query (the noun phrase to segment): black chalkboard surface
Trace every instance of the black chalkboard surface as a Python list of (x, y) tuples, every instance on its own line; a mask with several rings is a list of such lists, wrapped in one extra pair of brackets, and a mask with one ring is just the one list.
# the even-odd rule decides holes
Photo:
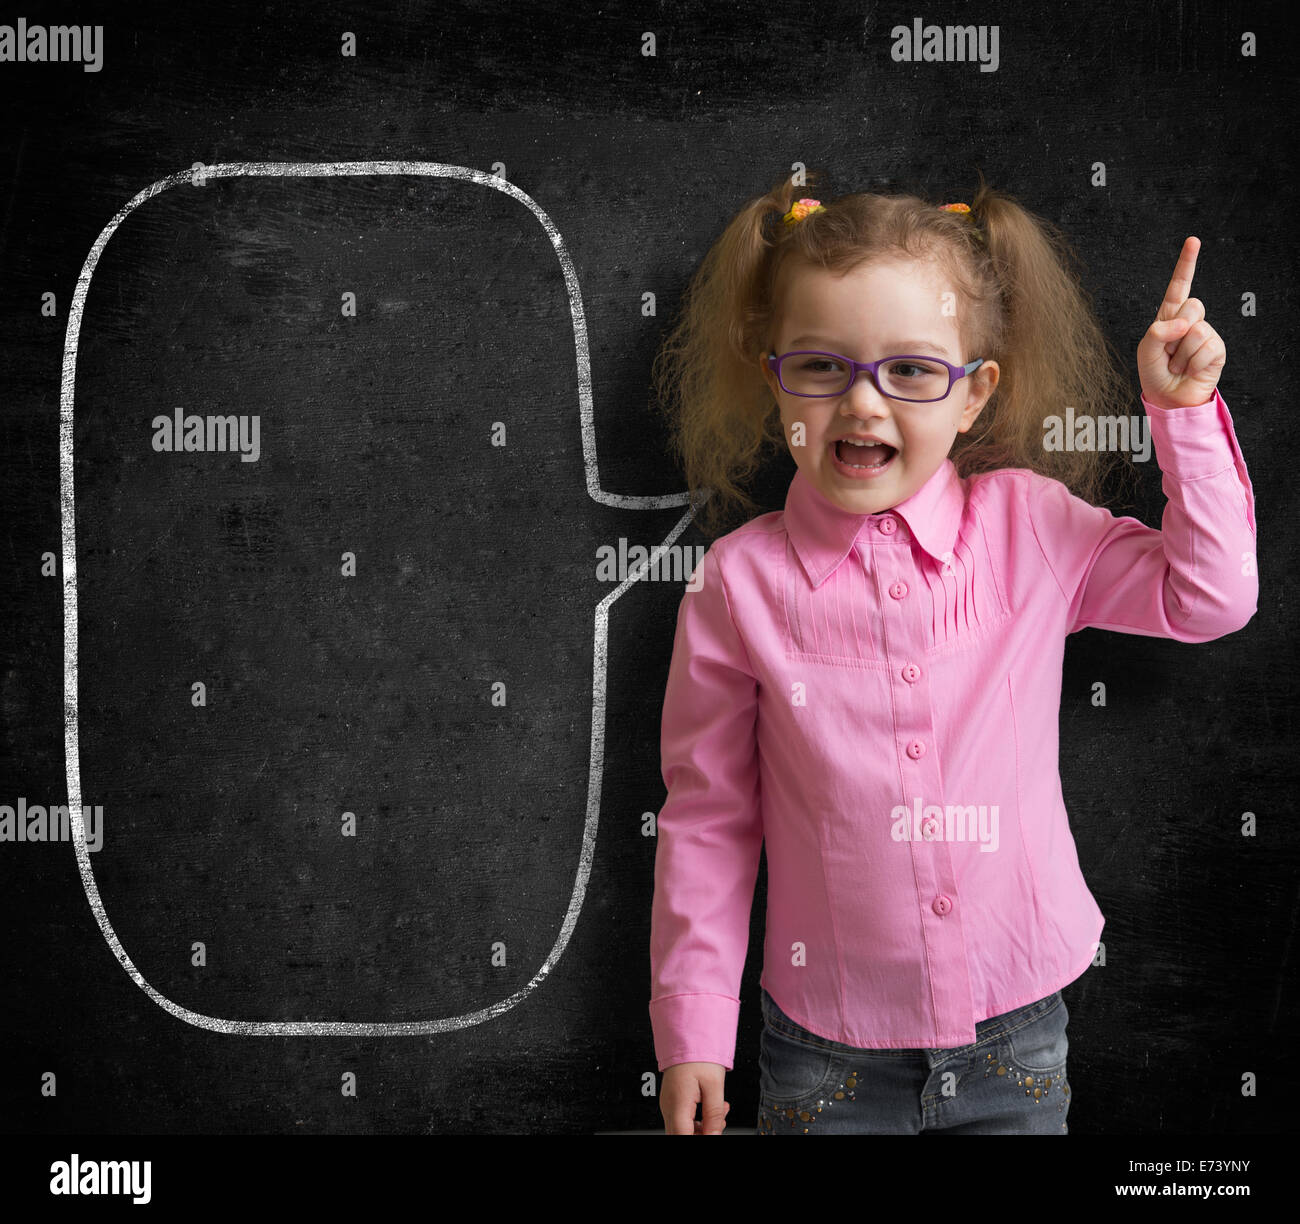
[[(662, 1129), (647, 1004), (660, 707), (684, 579), (710, 542), (694, 522), (649, 389), (649, 364), (689, 276), (733, 210), (800, 163), (830, 171), (838, 190), (934, 190), (958, 200), (984, 175), (1073, 235), (1103, 322), (1123, 353), (1136, 347), (1186, 233), (1202, 238), (1196, 288), (1229, 348), (1222, 387), (1249, 467), (1259, 514), (1260, 612), (1244, 631), (1201, 646), (1087, 630), (1068, 645), (1061, 726), (1063, 785), (1084, 872), (1107, 918), (1104, 960), (1070, 986), (1072, 1132), (1259, 1134), (1282, 1129), (1291, 1075), (1274, 1060), (1294, 996), (1294, 519), (1286, 458), (1298, 436), (1283, 390), (1294, 247), (1287, 123), (1294, 97), (1276, 4), (1114, 27), (1123, 6), (994, 5), (977, 19), (1000, 28), (997, 65), (898, 59), (890, 29), (914, 15), (839, 5), (699, 6), (672, 3), (635, 11), (523, 6), (135, 6), (98, 15), (27, 8), (25, 21), (103, 25), (101, 64), (0, 61), (3, 96), (4, 583), (2, 804), (18, 812), (86, 804), (87, 820), (38, 840), (0, 840), (7, 927), (3, 1127), (11, 1132), (540, 1134)], [(764, 878), (759, 875), (728, 1131), (753, 1127)], [(1158, 526), (1164, 496), (1152, 462), (1126, 512)], [(780, 509), (794, 466), (783, 456), (753, 486), (765, 508)]]

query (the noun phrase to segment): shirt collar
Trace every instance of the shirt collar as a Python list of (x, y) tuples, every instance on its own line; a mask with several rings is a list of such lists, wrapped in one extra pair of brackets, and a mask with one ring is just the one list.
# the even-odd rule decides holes
[(910, 497), (889, 510), (874, 514), (851, 513), (829, 502), (803, 472), (797, 468), (786, 498), (784, 520), (789, 537), (812, 586), (819, 587), (846, 558), (866, 523), (893, 515), (902, 518), (923, 550), (940, 562), (951, 557), (965, 505), (965, 489), (951, 459), (946, 459), (926, 483)]

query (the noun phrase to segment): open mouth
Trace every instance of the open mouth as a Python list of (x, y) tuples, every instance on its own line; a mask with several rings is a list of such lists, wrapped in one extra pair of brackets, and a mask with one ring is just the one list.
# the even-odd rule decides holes
[(897, 453), (897, 448), (881, 443), (862, 445), (842, 439), (834, 444), (835, 457), (842, 466), (866, 472), (880, 471), (887, 467)]

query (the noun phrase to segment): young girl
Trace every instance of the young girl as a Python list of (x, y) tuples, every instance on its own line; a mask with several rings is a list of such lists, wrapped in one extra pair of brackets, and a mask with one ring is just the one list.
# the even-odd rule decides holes
[(662, 718), (662, 772), (668, 795), (658, 819), (649, 1006), (668, 1133), (722, 1133), (760, 845), (766, 840), (768, 891), (761, 999), (759, 1134), (892, 1133), (1067, 1133), (1066, 1008), (1060, 992), (1092, 963), (1104, 920), (1081, 875), (1058, 778), (1058, 728), (1064, 638), (1087, 626), (1202, 643), (1241, 629), (1256, 611), (1254, 495), (1218, 383), (1226, 348), (1190, 291), (1199, 240), (1187, 238), (1137, 359), (1146, 416), (1167, 499), (1161, 532), (1091, 504), (1128, 438), (1128, 384), (1067, 262), (1073, 257), (1057, 230), (982, 182), (970, 206), (861, 192), (822, 204), (787, 181), (737, 213), (704, 260), (655, 371), (690, 489), (709, 489), (704, 526), (713, 535), (728, 511), (756, 509), (740, 487), (767, 450), (786, 445), (797, 466), (782, 511), (763, 514), (713, 541), (680, 605)]

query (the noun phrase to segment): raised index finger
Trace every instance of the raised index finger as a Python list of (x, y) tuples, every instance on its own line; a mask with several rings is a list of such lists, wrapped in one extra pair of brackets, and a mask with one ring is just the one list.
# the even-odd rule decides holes
[(1184, 241), (1176, 267), (1167, 288), (1157, 316), (1158, 321), (1174, 318), (1189, 296), (1200, 245), (1199, 239), (1190, 235)]

